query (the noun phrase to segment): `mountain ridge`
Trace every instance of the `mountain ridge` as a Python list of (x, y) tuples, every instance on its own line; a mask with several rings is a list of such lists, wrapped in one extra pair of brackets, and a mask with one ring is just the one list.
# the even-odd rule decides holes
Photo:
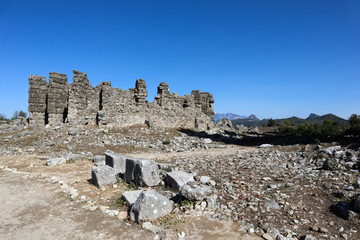
[[(294, 116), (286, 118), (278, 119), (274, 119), (276, 125), (281, 124), (282, 124), (287, 120), (292, 124), (308, 123), (313, 124), (320, 124), (326, 119), (328, 119), (334, 122), (336, 122), (344, 126), (349, 126), (349, 121), (330, 113), (329, 114), (321, 115), (322, 116), (312, 113), (305, 119)], [(269, 119), (261, 119), (263, 120), (257, 119), (258, 120), (252, 119), (247, 118), (245, 119), (238, 119), (232, 120), (232, 124), (235, 125), (239, 125), (241, 124), (248, 127), (256, 127), (266, 125)]]

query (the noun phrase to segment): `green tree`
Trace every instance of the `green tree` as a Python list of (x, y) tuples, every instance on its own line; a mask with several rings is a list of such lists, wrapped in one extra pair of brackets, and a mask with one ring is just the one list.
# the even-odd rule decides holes
[(0, 120), (7, 120), (6, 116), (4, 114), (0, 113)]
[(19, 117), (22, 117), (27, 118), (27, 113), (21, 110), (19, 113)]
[(271, 118), (270, 118), (267, 123), (267, 126), (270, 127), (276, 126), (275, 125), (275, 120), (274, 120)]
[(356, 114), (352, 114), (350, 118), (349, 117), (349, 122), (351, 126), (353, 126), (360, 125), (360, 116)]
[(291, 126), (291, 122), (287, 119), (285, 119), (284, 124), (284, 125), (288, 127)]
[(16, 110), (13, 114), (12, 119), (18, 119), (19, 117), (19, 112), (17, 111)]

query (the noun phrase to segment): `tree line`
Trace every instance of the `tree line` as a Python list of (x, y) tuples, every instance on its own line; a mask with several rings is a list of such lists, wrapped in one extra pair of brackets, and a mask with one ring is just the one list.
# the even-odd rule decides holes
[(27, 118), (28, 114), (25, 112), (21, 110), (19, 111), (15, 111), (12, 116), (11, 118), (7, 118), (5, 114), (1, 113), (0, 114), (0, 120), (12, 120), (20, 118), (20, 117)]
[[(360, 115), (352, 114), (349, 120), (350, 127), (348, 127), (341, 125), (337, 122), (325, 118), (321, 124), (317, 123), (313, 124), (309, 123), (291, 124), (289, 120), (286, 119), (283, 124), (278, 125), (278, 132), (282, 134), (297, 136), (326, 136), (349, 135), (353, 135), (360, 136)], [(267, 127), (276, 127), (276, 122), (271, 117), (266, 124)]]

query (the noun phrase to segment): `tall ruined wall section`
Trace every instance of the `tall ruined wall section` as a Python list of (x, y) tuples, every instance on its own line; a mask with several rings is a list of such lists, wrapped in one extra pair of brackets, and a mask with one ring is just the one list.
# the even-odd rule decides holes
[(47, 100), (48, 84), (45, 77), (43, 77), (35, 75), (30, 75), (32, 76), (29, 76), (29, 108), (28, 107), (29, 115), (29, 124), (32, 125), (42, 125), (46, 124), (46, 119), (47, 121), (48, 116), (44, 116), (47, 111)]
[(91, 85), (87, 77), (87, 74), (74, 70), (73, 82), (69, 86), (69, 94), (67, 122), (74, 124), (96, 124), (96, 115), (98, 110), (99, 100), (99, 95), (95, 89)]
[(213, 105), (214, 100), (211, 94), (197, 90), (192, 91), (191, 95), (179, 96), (175, 93), (170, 93), (168, 84), (163, 82), (158, 87), (158, 92), (153, 103), (146, 100), (147, 94), (146, 84), (145, 80), (141, 79), (136, 80), (135, 87), (128, 90), (124, 90), (112, 87), (110, 82), (103, 82), (95, 88), (92, 87), (85, 73), (74, 70), (73, 83), (68, 85), (66, 75), (52, 72), (51, 71), (48, 84), (43, 76), (29, 76), (29, 82), (30, 86), (29, 91), (29, 102), (30, 124), (37, 125), (42, 125), (46, 124), (57, 125), (64, 123), (83, 125), (86, 124), (96, 124), (100, 126), (127, 126), (139, 124), (146, 124), (150, 126), (169, 127), (195, 128), (199, 130), (206, 130), (212, 123), (214, 115)]
[(68, 87), (66, 74), (57, 73), (53, 72), (50, 72), (49, 80), (49, 84), (47, 94), (47, 112), (48, 118), (47, 120), (50, 125), (58, 125), (64, 122), (64, 118), (66, 115), (68, 100), (68, 94), (67, 87)]

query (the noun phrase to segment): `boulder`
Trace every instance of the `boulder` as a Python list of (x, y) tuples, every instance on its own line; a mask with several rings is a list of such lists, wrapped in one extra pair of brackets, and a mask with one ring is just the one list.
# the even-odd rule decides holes
[(181, 188), (181, 193), (186, 199), (194, 201), (200, 201), (204, 199), (204, 197), (212, 193), (212, 191), (210, 187), (208, 186), (201, 185), (193, 187), (189, 186), (190, 185), (186, 185)]
[(46, 165), (49, 166), (53, 166), (60, 165), (64, 163), (66, 163), (66, 158), (64, 157), (60, 157), (58, 158), (52, 158), (47, 160)]
[(334, 155), (335, 153), (336, 152), (341, 150), (341, 146), (332, 146), (334, 147), (330, 147), (323, 149), (319, 150), (320, 153), (323, 153), (329, 155)]
[(183, 171), (174, 171), (167, 173), (166, 180), (167, 184), (173, 188), (179, 190), (190, 181), (194, 181), (194, 175), (192, 174), (187, 173)]
[(103, 165), (105, 166), (101, 166), (92, 168), (92, 182), (96, 185), (100, 187), (107, 185), (116, 183), (117, 181), (114, 168), (111, 167), (107, 165)]
[(173, 207), (173, 202), (168, 199), (164, 196), (160, 194), (153, 190), (149, 190), (147, 191), (143, 191), (132, 206), (130, 210), (130, 216), (131, 220), (137, 222), (144, 221), (153, 220), (166, 215), (172, 211)]
[(125, 181), (129, 183), (130, 182), (134, 182), (137, 184), (141, 186), (155, 186), (159, 184), (160, 183), (159, 170), (158, 166), (155, 161), (151, 160), (135, 158), (127, 158), (126, 160)]
[(328, 158), (330, 159), (327, 159), (324, 163), (322, 167), (323, 169), (333, 171), (333, 170), (337, 170), (339, 167), (339, 163), (337, 159), (333, 158)]
[(354, 202), (354, 207), (353, 207), (355, 212), (358, 212), (359, 214), (360, 210), (360, 196), (358, 196)]
[(140, 195), (143, 191), (144, 190), (136, 190), (134, 191), (127, 191), (123, 193), (122, 198), (127, 204), (130, 208), (134, 202), (135, 204), (135, 202)]
[(107, 150), (105, 153), (105, 161), (106, 165), (108, 165), (114, 168), (116, 174), (124, 175), (125, 171), (126, 161), (126, 156), (122, 154), (111, 152), (113, 151)]

